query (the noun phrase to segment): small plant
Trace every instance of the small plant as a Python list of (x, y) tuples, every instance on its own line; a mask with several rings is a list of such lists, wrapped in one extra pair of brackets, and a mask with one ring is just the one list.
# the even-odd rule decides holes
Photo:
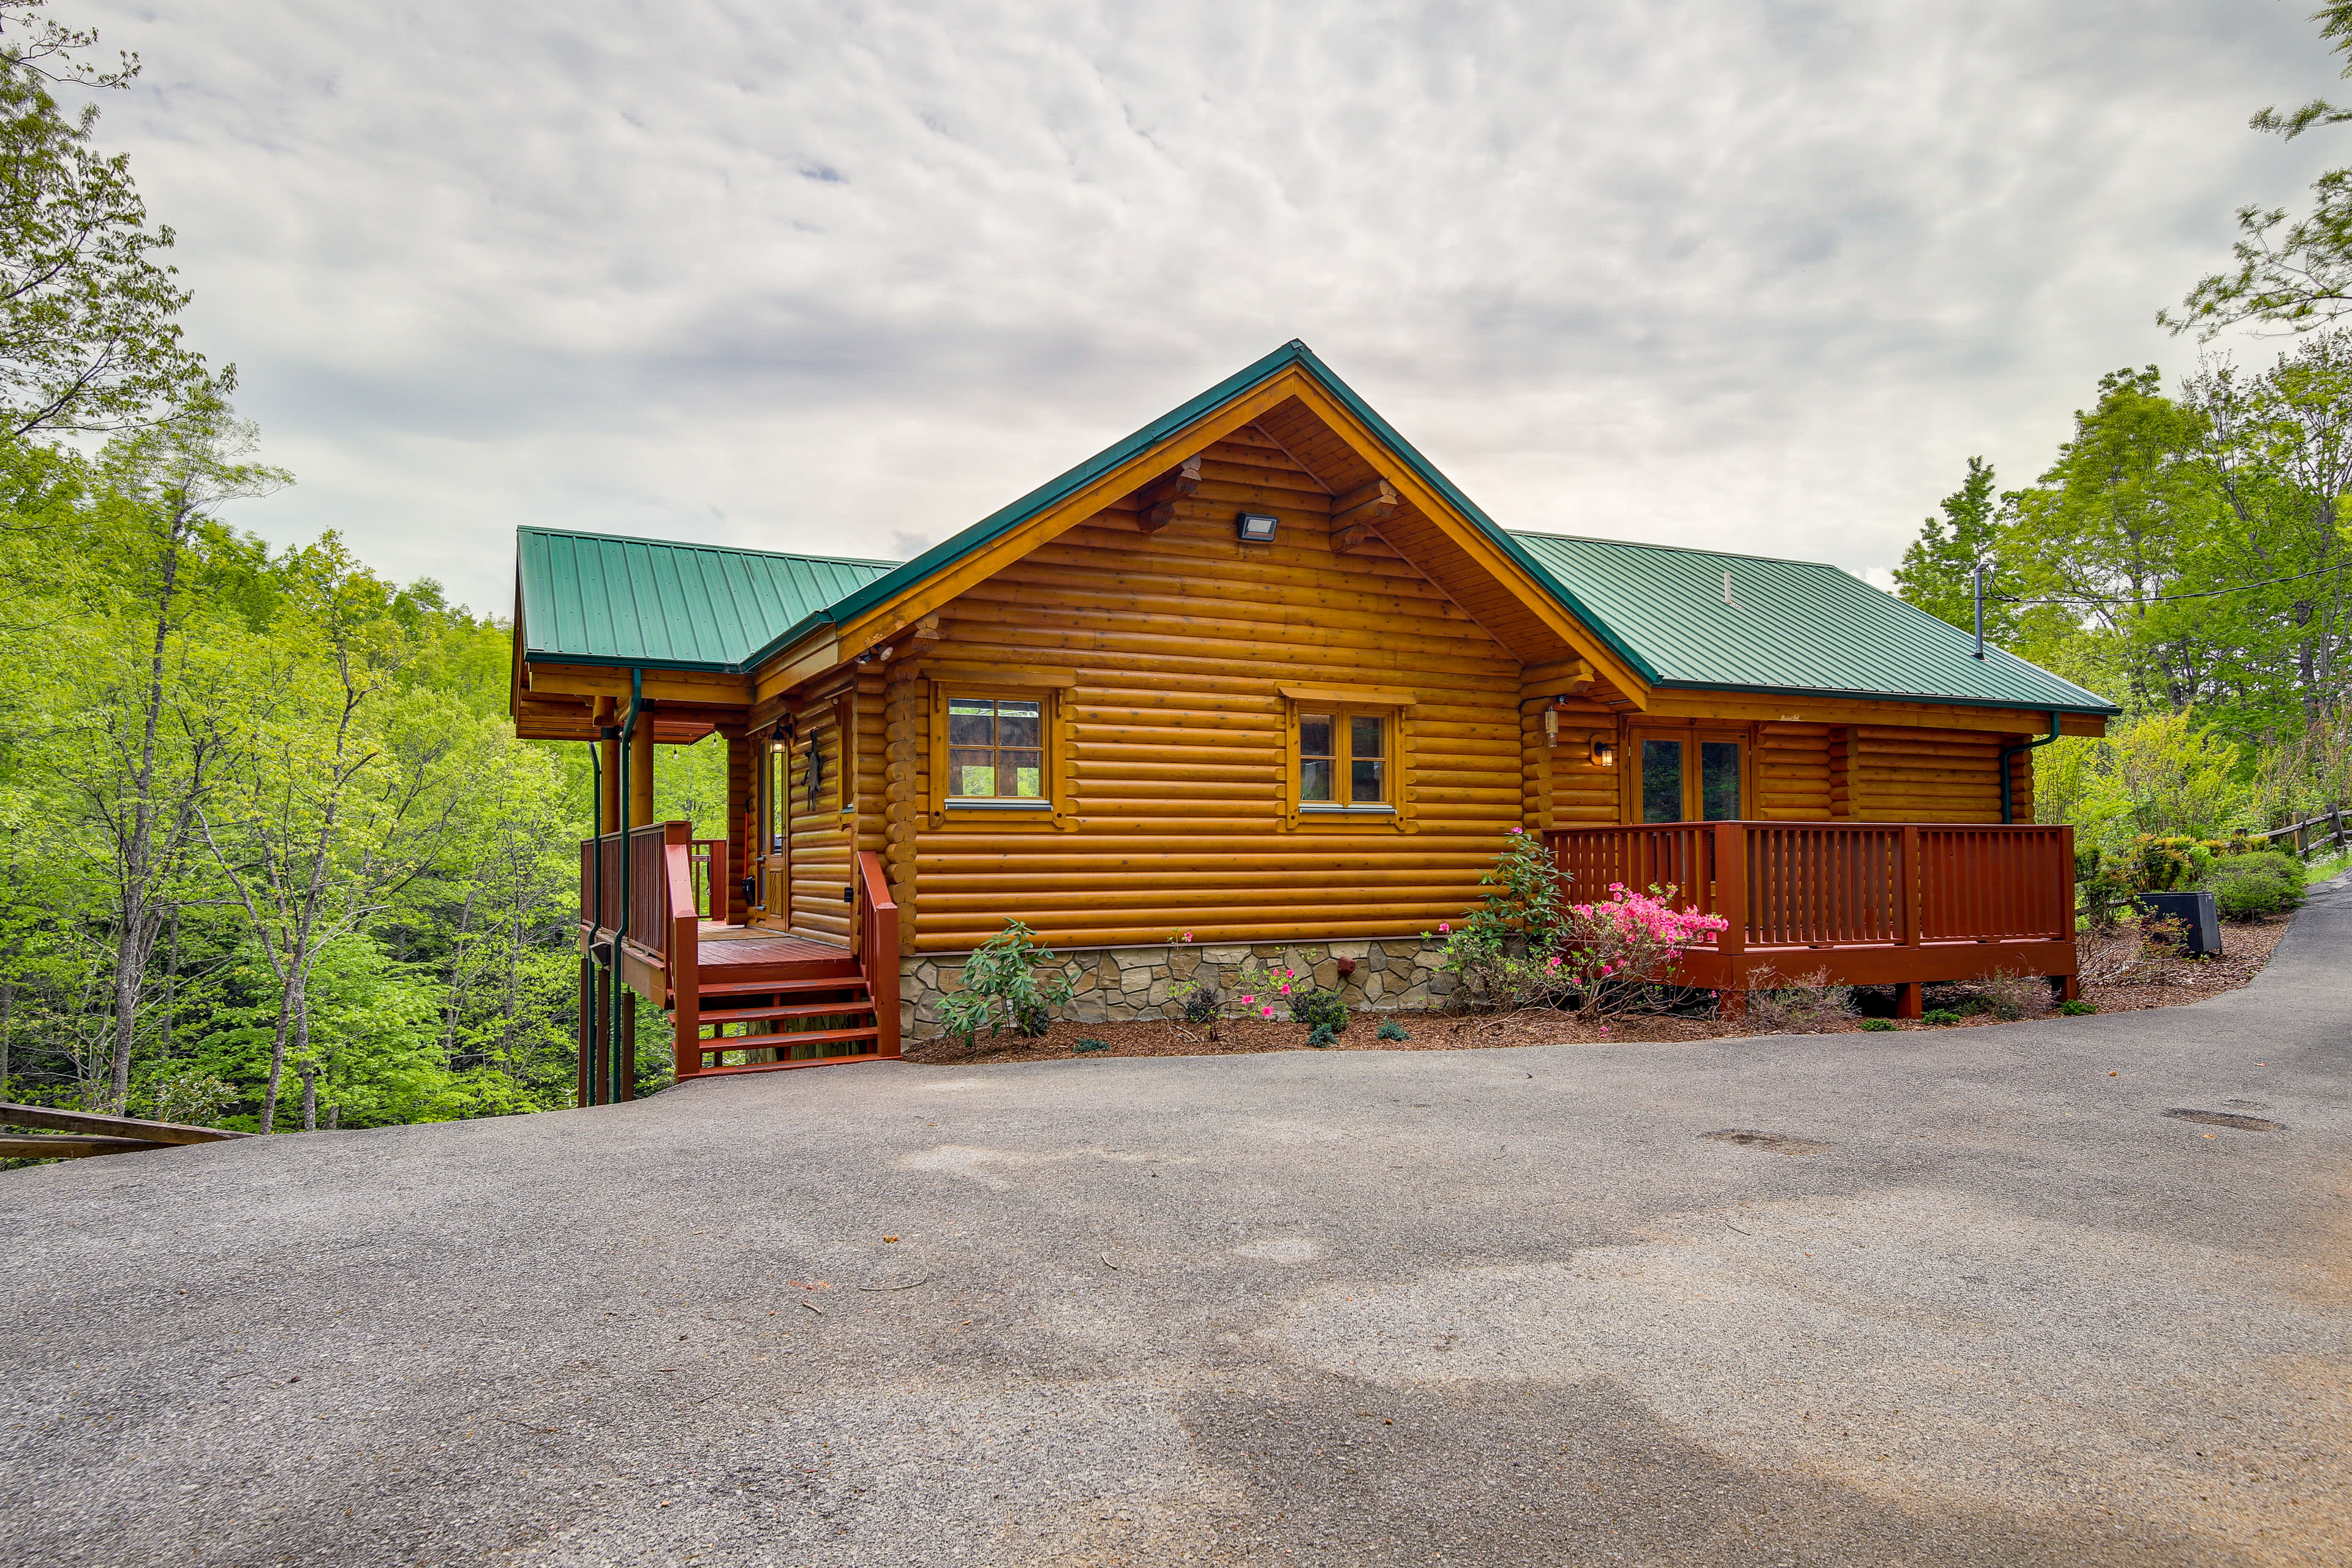
[(2249, 921), (2294, 910), (2305, 902), (2306, 886), (2301, 866), (2291, 857), (2283, 853), (2266, 851), (2229, 857), (2215, 863), (2203, 884), (2214, 893), (2216, 909), (2222, 917), (2236, 921)]
[(1292, 992), (1288, 1004), (1292, 1019), (1314, 1028), (1325, 1028), (1335, 1036), (1344, 1032), (1349, 1023), (1349, 1012), (1340, 993), (1335, 990), (1304, 989)]
[(1948, 1026), (1961, 1023), (1965, 1016), (1960, 1013), (1946, 1009), (1937, 1009), (1925, 1012), (1922, 1018), (1924, 1024), (1937, 1026)]
[(2069, 1016), (2079, 1016), (2095, 1014), (2099, 1010), (2095, 1003), (2081, 998), (2062, 1002), (2056, 1009), (2059, 1014)]
[(1315, 1048), (1328, 1048), (1337, 1044), (1339, 1037), (1337, 1029), (1327, 1024), (1318, 1024), (1310, 1029), (1307, 1042), (1309, 1047)]
[(1877, 1017), (1869, 1017), (1860, 1020), (1859, 1029), (1871, 1032), (1895, 1032), (1898, 1026), (1893, 1020)]
[(1087, 1053), (1105, 1050), (1108, 1049), (1108, 1043), (1101, 1039), (1089, 1037), (1081, 1037), (1073, 1042), (1072, 1050), (1076, 1053)]
[(1045, 967), (1057, 962), (1054, 953), (1037, 942), (1035, 931), (1018, 920), (1008, 920), (1006, 929), (973, 952), (963, 966), (961, 989), (940, 1002), (940, 1020), (945, 1032), (960, 1037), (968, 1050), (983, 1026), (993, 1036), (1004, 1027), (1030, 1039), (1043, 1036), (1050, 1024), (1053, 1008), (1069, 1004), (1074, 992), (1066, 974)]
[(1407, 1041), (1412, 1037), (1408, 1031), (1400, 1024), (1392, 1019), (1382, 1023), (1376, 1032), (1376, 1038), (1384, 1041)]
[(2048, 983), (2045, 977), (2005, 971), (1976, 982), (1972, 989), (1976, 999), (1981, 1003), (1983, 1009), (2008, 1022), (2048, 1013), (2053, 1004)]
[(223, 1110), (238, 1100), (240, 1092), (235, 1086), (200, 1069), (190, 1068), (158, 1079), (149, 1086), (148, 1097), (152, 1117), (155, 1121), (193, 1125), (211, 1125)]
[(1216, 989), (1203, 982), (1189, 981), (1181, 983), (1181, 1011), (1184, 1021), (1196, 1026), (1205, 1026), (1215, 1021), (1221, 1011), (1222, 1000)]
[(1300, 989), (1298, 975), (1291, 969), (1263, 966), (1254, 958), (1245, 962), (1235, 981), (1236, 1000), (1245, 1015), (1266, 1019), (1275, 1018), (1277, 1008), (1287, 1005), (1295, 992)]
[(1779, 978), (1769, 970), (1757, 970), (1753, 978), (1764, 982), (1764, 987), (1751, 991), (1748, 1000), (1749, 1022), (1760, 1031), (1773, 1033), (1816, 1033), (1858, 1016), (1851, 986), (1829, 984), (1826, 968), (1780, 984), (1772, 984)]

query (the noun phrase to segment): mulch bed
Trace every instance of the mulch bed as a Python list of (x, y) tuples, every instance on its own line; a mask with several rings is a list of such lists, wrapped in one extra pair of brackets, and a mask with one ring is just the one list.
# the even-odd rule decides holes
[[(1420, 1013), (1357, 1015), (1332, 1050), (1449, 1050), (1534, 1045), (1664, 1043), (1751, 1036), (1765, 1032), (1739, 1021), (1675, 1016), (1633, 1016), (1590, 1026), (1560, 1011), (1535, 1010), (1508, 1015)], [(1305, 1049), (1306, 1027), (1288, 1021), (1227, 1018), (1210, 1030), (1169, 1020), (1092, 1023), (1055, 1022), (1040, 1039), (982, 1036), (969, 1050), (950, 1038), (908, 1043), (904, 1049), (906, 1059), (932, 1066), (1066, 1059), (1076, 1055), (1125, 1058), (1244, 1054)], [(2289, 923), (2283, 918), (2222, 927), (2225, 954), (2216, 959), (2159, 961), (2144, 966), (2145, 975), (2122, 983), (2086, 983), (2083, 993), (2102, 1013), (2186, 1005), (2248, 984), (2269, 958)], [(2005, 1021), (1979, 1013), (1947, 1026), (1898, 1022), (1898, 1030), (1990, 1026)], [(1927, 1005), (1932, 1008), (1960, 999), (1966, 987), (1929, 987)], [(1381, 1041), (1375, 1032), (1391, 1018), (1411, 1036), (1406, 1041)], [(1858, 1020), (1830, 1024), (1819, 1033), (1860, 1032)], [(1074, 1049), (1081, 1039), (1102, 1041), (1105, 1049), (1079, 1053)], [(2092, 939), (2084, 938), (2084, 957), (2093, 959)]]

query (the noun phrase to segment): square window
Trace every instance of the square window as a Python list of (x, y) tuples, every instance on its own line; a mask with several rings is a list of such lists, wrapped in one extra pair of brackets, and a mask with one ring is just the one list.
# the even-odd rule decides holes
[(1302, 712), (1297, 716), (1298, 800), (1301, 805), (1335, 809), (1386, 806), (1389, 803), (1389, 717), (1374, 713)]
[(949, 799), (1045, 801), (1047, 795), (1045, 752), (1046, 702), (1034, 699), (950, 697), (947, 704), (948, 735), (945, 763)]

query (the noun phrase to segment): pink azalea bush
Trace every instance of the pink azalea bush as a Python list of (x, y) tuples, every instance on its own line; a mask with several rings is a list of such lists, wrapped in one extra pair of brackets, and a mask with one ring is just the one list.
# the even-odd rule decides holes
[(1441, 924), (1445, 968), (1461, 980), (1463, 1000), (1501, 1008), (1571, 1007), (1589, 1017), (1625, 1011), (1652, 1000), (1659, 987), (1674, 984), (1682, 953), (1727, 930), (1728, 921), (1676, 906), (1676, 888), (1652, 886), (1645, 892), (1612, 883), (1606, 897), (1583, 903), (1570, 903), (1567, 879), (1538, 835), (1514, 831), (1483, 883), (1492, 889), (1484, 902), (1469, 910), (1458, 931)]
[(1673, 983), (1684, 951), (1713, 941), (1729, 927), (1726, 918), (1675, 907), (1675, 888), (1653, 886), (1643, 893), (1614, 882), (1606, 900), (1566, 907), (1560, 950), (1549, 962), (1580, 1011), (1589, 1016), (1624, 1009), (1653, 987)]

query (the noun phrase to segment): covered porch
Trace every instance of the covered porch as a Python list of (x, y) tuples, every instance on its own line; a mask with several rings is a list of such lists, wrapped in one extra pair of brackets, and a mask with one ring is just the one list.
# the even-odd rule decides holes
[[(667, 1013), (675, 1080), (899, 1056), (898, 916), (876, 855), (862, 855), (851, 899), (857, 925), (852, 944), (837, 945), (744, 921), (725, 839), (694, 838), (691, 824), (673, 820), (601, 835), (581, 842), (579, 1104), (632, 1099), (636, 1066), (635, 1011), (625, 996), (632, 991)], [(735, 902), (737, 921), (724, 919)]]
[(1898, 1016), (1919, 1017), (1923, 984), (2013, 974), (2047, 977), (2067, 1000), (2078, 995), (2072, 827), (1991, 824), (1717, 821), (1608, 826), (1546, 831), (1544, 837), (1579, 902), (1601, 897), (1611, 885), (1674, 887), (1676, 905), (1727, 919), (1729, 927), (1713, 945), (1688, 951), (1682, 962), (1683, 983), (1721, 992), (1727, 1013), (1744, 1014), (1747, 992), (1790, 984), (1818, 973), (1835, 984), (1896, 986)]

